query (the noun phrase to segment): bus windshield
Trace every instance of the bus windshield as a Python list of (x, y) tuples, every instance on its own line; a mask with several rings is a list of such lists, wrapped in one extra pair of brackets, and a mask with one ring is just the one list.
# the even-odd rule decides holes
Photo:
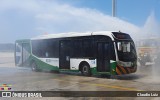
[(124, 41), (117, 41), (116, 44), (117, 49), (118, 57), (120, 61), (128, 62), (131, 61), (135, 61), (137, 58), (136, 53), (135, 46), (133, 41), (126, 41), (122, 40)]

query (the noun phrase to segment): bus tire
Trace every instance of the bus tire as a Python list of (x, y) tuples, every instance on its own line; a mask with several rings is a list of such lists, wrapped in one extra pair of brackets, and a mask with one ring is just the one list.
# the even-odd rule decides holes
[(31, 67), (32, 71), (37, 72), (38, 71), (38, 67), (36, 63), (34, 61), (31, 63)]
[(83, 64), (81, 68), (81, 73), (85, 76), (91, 76), (91, 72), (90, 68), (88, 64)]

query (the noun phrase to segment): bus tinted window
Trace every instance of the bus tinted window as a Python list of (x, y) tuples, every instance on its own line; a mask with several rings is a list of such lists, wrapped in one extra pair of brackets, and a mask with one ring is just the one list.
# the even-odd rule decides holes
[(92, 46), (92, 42), (89, 40), (84, 40), (83, 43), (83, 49), (84, 57), (92, 57), (93, 56), (93, 52), (91, 51), (93, 51)]
[(94, 49), (95, 51), (94, 46), (94, 41), (93, 37), (81, 37), (79, 38), (70, 38), (72, 42), (71, 46), (72, 44), (71, 51), (71, 57), (75, 58), (78, 57), (83, 58), (90, 57), (94, 57), (95, 56)]
[(58, 57), (59, 55), (59, 41), (51, 39), (46, 39), (48, 40), (33, 40), (32, 43), (32, 53), (37, 56), (40, 57), (45, 58)]
[(82, 40), (72, 40), (72, 42), (71, 47), (72, 45), (71, 52), (71, 57), (74, 57), (72, 58), (77, 57), (82, 57)]

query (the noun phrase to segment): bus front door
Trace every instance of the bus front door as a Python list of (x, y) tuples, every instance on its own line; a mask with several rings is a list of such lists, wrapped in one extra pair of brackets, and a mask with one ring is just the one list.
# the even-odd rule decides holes
[(109, 51), (110, 47), (109, 49), (109, 43), (103, 42), (99, 42), (97, 46), (97, 71), (100, 72), (110, 72), (110, 51), (109, 53), (110, 49)]
[(59, 60), (59, 68), (62, 69), (70, 69), (70, 46), (71, 42), (66, 40), (60, 42), (60, 47)]

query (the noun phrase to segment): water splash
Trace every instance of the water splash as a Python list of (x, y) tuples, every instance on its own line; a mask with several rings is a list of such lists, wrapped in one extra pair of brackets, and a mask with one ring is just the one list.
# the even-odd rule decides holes
[(143, 27), (141, 28), (139, 32), (140, 36), (139, 38), (143, 38), (154, 37), (158, 37), (156, 36), (160, 37), (160, 25), (158, 21), (156, 19), (154, 11), (153, 10), (147, 19)]
[[(157, 39), (159, 38), (159, 40), (157, 40), (157, 42), (155, 45), (154, 43), (155, 47), (154, 47), (150, 45), (152, 49), (156, 48), (154, 52), (155, 52), (154, 57), (152, 53), (152, 57), (156, 58), (157, 58), (156, 61), (157, 62), (153, 61), (154, 63), (156, 63), (149, 66), (141, 68), (143, 69), (147, 72), (144, 72), (148, 74), (146, 75), (149, 76), (151, 81), (153, 82), (157, 82), (160, 83), (160, 77), (159, 79), (160, 73), (159, 74), (160, 70), (159, 64), (160, 60), (160, 54), (159, 49), (160, 47), (157, 46), (160, 46), (160, 24), (159, 23), (156, 19), (154, 11), (153, 10), (147, 19), (143, 27), (140, 29), (136, 38), (137, 40), (144, 39), (157, 38)], [(143, 66), (138, 66), (141, 67)], [(151, 68), (146, 68), (149, 67)], [(154, 58), (150, 58), (152, 59)]]

